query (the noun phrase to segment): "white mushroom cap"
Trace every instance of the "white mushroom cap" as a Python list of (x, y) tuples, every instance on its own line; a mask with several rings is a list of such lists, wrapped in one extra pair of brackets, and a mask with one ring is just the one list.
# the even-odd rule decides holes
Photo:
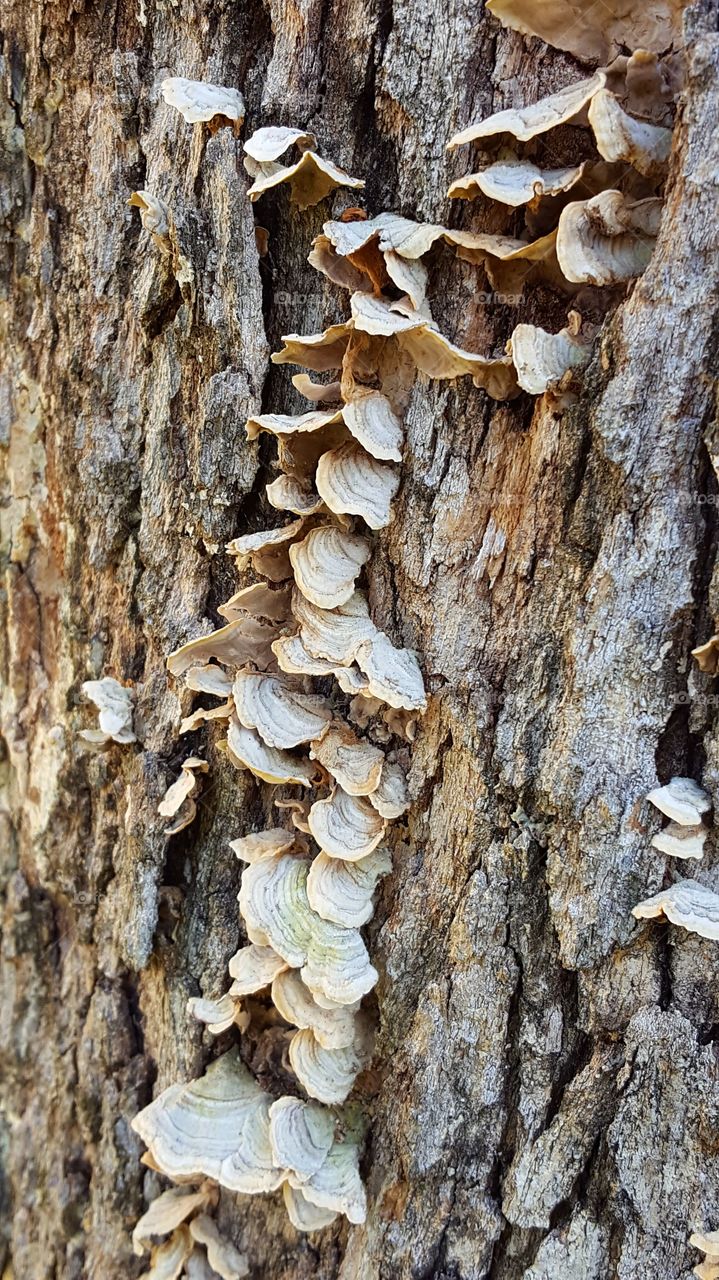
[(288, 555), (289, 546), (304, 534), (307, 524), (306, 519), (302, 517), (282, 527), (240, 536), (228, 543), (226, 548), (227, 552), (237, 558), (238, 568), (242, 569), (249, 560), (256, 572), (274, 582), (280, 582), (291, 576), (291, 568)]
[(282, 183), (289, 182), (291, 191), (290, 200), (302, 211), (318, 203), (337, 187), (364, 188), (364, 180), (357, 179), (335, 164), (308, 150), (304, 152), (295, 164), (285, 167), (263, 162), (247, 161), (245, 167), (250, 168), (255, 180), (247, 193), (253, 203), (269, 190)]
[(158, 812), (161, 816), (176, 819), (165, 831), (166, 836), (175, 834), (191, 823), (196, 815), (196, 805), (192, 795), (197, 786), (197, 774), (208, 772), (209, 766), (207, 762), (197, 757), (191, 756), (182, 763), (180, 775), (168, 789), (158, 805)]
[(275, 1163), (291, 1171), (299, 1183), (303, 1182), (316, 1173), (324, 1162), (333, 1144), (335, 1127), (334, 1115), (324, 1108), (286, 1095), (275, 1101), (270, 1108), (270, 1137)]
[(664, 916), (669, 921), (703, 937), (719, 941), (719, 895), (694, 880), (686, 878), (633, 907), (633, 915), (637, 918), (654, 918)]
[(318, 492), (326, 505), (332, 512), (360, 515), (371, 529), (381, 529), (391, 521), (391, 503), (399, 486), (399, 476), (393, 468), (376, 460), (354, 441), (322, 454), (318, 464), (315, 481)]
[[(332, 1209), (345, 1214), (351, 1223), (362, 1223), (366, 1216), (366, 1196), (359, 1172), (359, 1143), (350, 1136), (342, 1140), (336, 1140), (320, 1170), (299, 1188), (306, 1200), (320, 1208)], [(297, 1181), (290, 1175), (289, 1182)]]
[(700, 824), (702, 815), (711, 809), (711, 798), (692, 778), (673, 777), (665, 786), (653, 789), (646, 797), (648, 801), (673, 821), (682, 826), (695, 826)]
[(292, 1225), (299, 1231), (310, 1233), (324, 1228), (334, 1222), (338, 1215), (335, 1211), (322, 1209), (310, 1203), (302, 1194), (301, 1189), (292, 1187), (289, 1183), (285, 1182), (282, 1189), (286, 1209)]
[(605, 88), (596, 94), (590, 105), (588, 114), (600, 155), (607, 161), (629, 163), (642, 174), (649, 177), (660, 177), (667, 169), (672, 140), (672, 129), (637, 120), (623, 109), (615, 95)]
[[(300, 516), (308, 516), (325, 511), (323, 503), (309, 480), (289, 475), (281, 475), (265, 487), (268, 500), (275, 509), (292, 512)], [(291, 560), (292, 547), (290, 547), (290, 558)]]
[(218, 613), (230, 621), (249, 616), (266, 619), (272, 622), (285, 622), (290, 614), (291, 588), (287, 587), (273, 588), (262, 582), (256, 582), (232, 594), (231, 598), (218, 608)]
[(252, 863), (262, 858), (278, 854), (292, 852), (296, 846), (297, 838), (293, 832), (280, 828), (273, 828), (256, 833), (252, 833), (229, 842), (232, 850), (240, 860)]
[(592, 77), (568, 86), (546, 97), (531, 105), (503, 110), (474, 125), (470, 126), (453, 136), (448, 145), (449, 150), (482, 138), (493, 137), (503, 133), (510, 133), (519, 141), (527, 142), (538, 135), (574, 119), (606, 83), (606, 75), (598, 70)]
[(292, 146), (296, 145), (304, 150), (315, 148), (317, 141), (314, 134), (295, 128), (279, 126), (265, 126), (256, 130), (244, 144), (244, 151), (258, 162), (265, 163), (277, 160)]
[(378, 880), (391, 871), (392, 863), (388, 850), (379, 848), (364, 858), (354, 862), (348, 862), (320, 853), (312, 862), (307, 882), (308, 899), (313, 909), (325, 919), (346, 927), (361, 927), (371, 919), (374, 910), (373, 895)]
[(229, 973), (234, 980), (231, 991), (234, 996), (252, 994), (270, 985), (277, 976), (287, 970), (288, 965), (271, 947), (258, 945), (253, 943), (236, 952), (229, 961)]
[(377, 631), (361, 644), (354, 655), (361, 670), (367, 677), (367, 694), (393, 707), (409, 710), (426, 710), (427, 701), (423, 680), (416, 655), (411, 649), (397, 649), (383, 632)]
[(233, 1025), (237, 1025), (242, 1029), (246, 1029), (249, 1020), (238, 1000), (233, 998), (233, 994), (229, 993), (215, 1000), (193, 997), (187, 1000), (187, 1011), (199, 1021), (205, 1023), (209, 1032), (214, 1035), (218, 1035)]
[(340, 786), (335, 786), (330, 796), (313, 804), (309, 812), (308, 821), (311, 832), (321, 849), (332, 857), (350, 861), (358, 861), (372, 852), (382, 839), (387, 825), (366, 797), (346, 794)]
[(206, 693), (225, 699), (230, 695), (232, 687), (232, 678), (220, 667), (212, 663), (188, 668), (185, 673), (185, 684), (188, 689), (198, 692)]
[(243, 727), (234, 716), (228, 724), (227, 749), (229, 758), (239, 767), (249, 769), (258, 779), (274, 785), (291, 784), (313, 786), (315, 772), (308, 760), (292, 755), (287, 751), (267, 745), (256, 731)]
[(306, 598), (321, 608), (334, 608), (346, 602), (354, 592), (356, 578), (371, 554), (371, 545), (366, 538), (342, 530), (335, 525), (327, 525), (311, 530), (307, 537), (290, 548), (290, 560), (294, 571), (295, 581)]
[(316, 738), (325, 728), (332, 718), (332, 712), (326, 700), (320, 695), (302, 693), (292, 686), (286, 676), (265, 675), (245, 670), (237, 673), (233, 686), (233, 696), (239, 722), (247, 729), (256, 729), (263, 741), (270, 747), (291, 748)]
[(703, 850), (708, 831), (702, 824), (691, 827), (672, 822), (665, 828), (658, 832), (652, 837), (651, 846), (668, 855), (684, 859), (695, 859), (700, 860), (703, 856)]
[(81, 685), (82, 692), (94, 705), (98, 711), (99, 730), (81, 730), (79, 736), (88, 741), (102, 745), (111, 740), (120, 744), (127, 744), (137, 741), (133, 729), (133, 690), (120, 684), (116, 679), (106, 676), (99, 680), (86, 681)]
[(512, 207), (518, 207), (525, 204), (533, 206), (546, 196), (553, 196), (568, 190), (581, 179), (587, 167), (587, 161), (574, 166), (543, 169), (530, 160), (511, 153), (476, 172), (468, 174), (454, 181), (448, 191), (449, 198), (474, 199), (480, 192), (489, 198)]
[(520, 387), (533, 395), (540, 395), (550, 389), (559, 385), (570, 370), (582, 368), (589, 360), (592, 348), (578, 340), (571, 327), (567, 327), (555, 334), (530, 324), (519, 324), (513, 331), (507, 347), (517, 370), (517, 376)]
[(379, 785), (368, 797), (372, 805), (383, 818), (393, 820), (403, 815), (409, 807), (410, 803), (404, 770), (398, 764), (385, 760)]
[(261, 622), (253, 617), (244, 617), (206, 635), (188, 642), (170, 654), (166, 661), (167, 669), (175, 676), (183, 675), (189, 668), (194, 668), (197, 662), (206, 662), (213, 657), (223, 664), (238, 666), (251, 662), (264, 669), (272, 659), (270, 644), (277, 634), (276, 626)]
[(313, 605), (297, 589), (293, 596), (293, 612), (299, 623), (302, 643), (314, 657), (324, 658), (338, 665), (350, 666), (362, 642), (376, 634), (376, 629), (369, 617), (367, 599), (363, 592), (356, 590), (347, 602), (331, 610), (323, 610)]
[(359, 1006), (358, 1002), (342, 1006), (325, 1000), (320, 1004), (306, 986), (296, 970), (287, 970), (277, 976), (272, 985), (272, 1000), (281, 1016), (290, 1024), (299, 1028), (311, 1030), (319, 1043), (326, 1048), (342, 1048), (353, 1044), (355, 1039), (355, 1014)]
[(627, 201), (620, 191), (606, 190), (587, 200), (570, 203), (561, 212), (557, 231), (556, 248), (558, 262), (566, 279), (574, 283), (585, 282), (599, 286), (625, 282), (641, 274), (648, 264), (655, 244), (662, 201), (653, 198), (636, 202)]
[(319, 739), (312, 743), (310, 756), (322, 764), (349, 795), (367, 795), (379, 787), (384, 759), (383, 751), (367, 741), (359, 738), (344, 721), (334, 720)]
[(219, 116), (241, 123), (244, 119), (245, 113), (244, 99), (236, 89), (178, 77), (172, 77), (164, 80), (161, 85), (162, 96), (167, 103), (177, 109), (188, 123), (208, 122)]
[(359, 1049), (356, 1044), (345, 1048), (331, 1049), (323, 1048), (310, 1030), (300, 1030), (292, 1038), (289, 1048), (289, 1058), (291, 1066), (300, 1083), (308, 1095), (327, 1105), (343, 1103), (349, 1095), (359, 1074), (368, 1061), (368, 1051)]
[(342, 417), (350, 432), (360, 445), (373, 457), (379, 460), (400, 462), (403, 442), (403, 429), (401, 421), (395, 412), (388, 397), (381, 392), (364, 388), (355, 388), (352, 397), (342, 410)]

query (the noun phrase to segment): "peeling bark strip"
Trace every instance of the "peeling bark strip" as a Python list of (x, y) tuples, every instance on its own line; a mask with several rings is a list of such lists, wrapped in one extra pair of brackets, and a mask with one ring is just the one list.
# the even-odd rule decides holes
[[(140, 1166), (129, 1119), (166, 1086), (201, 1076), (211, 1055), (186, 1001), (219, 994), (237, 943), (238, 867), (228, 840), (275, 823), (265, 791), (233, 769), (201, 729), (178, 751), (177, 724), (190, 708), (161, 673), (164, 653), (220, 624), (216, 606), (237, 587), (218, 549), (266, 526), (267, 441), (246, 442), (242, 422), (299, 410), (288, 380), (266, 360), (289, 328), (312, 334), (341, 319), (334, 287), (308, 283), (308, 246), (348, 201), (291, 216), (282, 187), (255, 206), (270, 236), (256, 236), (234, 129), (187, 125), (159, 96), (167, 75), (242, 88), (250, 131), (272, 120), (308, 125), (322, 155), (367, 178), (367, 210), (398, 207), (445, 230), (437, 198), (462, 172), (443, 147), (468, 121), (533, 102), (593, 72), (462, 7), (360, 5), (349, 13), (254, 8), (101, 7), (68, 14), (8, 3), (2, 38), (6, 159), (2, 333), (11, 357), (3, 378), (7, 558), (3, 666), (4, 803), (3, 1116), (7, 1258), (16, 1277), (137, 1275), (128, 1235), (164, 1183)], [(369, 1205), (366, 1224), (301, 1238), (288, 1225), (279, 1197), (212, 1197), (179, 1233), (179, 1257), (199, 1248), (214, 1268), (241, 1267), (222, 1241), (247, 1257), (251, 1276), (607, 1278), (686, 1277), (718, 1225), (716, 944), (669, 925), (634, 921), (631, 908), (676, 879), (652, 840), (660, 824), (643, 797), (675, 776), (696, 779), (717, 798), (712, 680), (688, 660), (715, 630), (715, 432), (709, 375), (716, 362), (717, 7), (705, 3), (686, 15), (687, 66), (657, 243), (647, 270), (607, 321), (586, 290), (575, 310), (600, 330), (576, 405), (552, 395), (497, 404), (468, 383), (415, 383), (405, 418), (404, 482), (369, 569), (372, 622), (403, 645), (421, 651), (432, 701), (413, 749), (410, 787), (417, 800), (395, 842), (395, 868), (367, 937), (380, 977), (371, 1131), (363, 1162)], [(428, 260), (427, 289), (440, 330), (466, 352), (540, 353), (549, 386), (574, 331), (548, 345), (567, 322), (567, 304), (538, 258), (519, 299), (514, 261), (480, 246), (482, 263), (455, 261), (441, 240)], [(482, 183), (513, 182), (489, 157), (474, 206), (460, 208), (467, 235), (545, 237), (541, 206), (514, 214), (488, 202)], [(188, 754), (200, 751), (211, 769), (190, 796), (199, 813), (168, 845), (157, 806)], [(130, 730), (123, 694), (119, 743), (88, 751), (79, 730), (104, 733), (80, 687), (109, 677), (134, 692)], [(240, 1042), (259, 1087), (277, 1093), (275, 1025), (256, 1025)], [(605, 97), (590, 120), (600, 146), (636, 146), (636, 135)], [(572, 125), (551, 168), (578, 169), (587, 156)], [(386, 271), (411, 295), (424, 281), (387, 250)], [(694, 878), (706, 889), (718, 889), (711, 832)], [(477, 289), (479, 269), (510, 304)], [(619, 225), (616, 201), (591, 227)], [(577, 204), (573, 186), (549, 198)]]

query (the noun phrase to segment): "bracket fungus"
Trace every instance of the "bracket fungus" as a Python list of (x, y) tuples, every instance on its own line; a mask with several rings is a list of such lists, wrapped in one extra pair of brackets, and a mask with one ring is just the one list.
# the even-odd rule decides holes
[(652, 837), (651, 846), (668, 855), (682, 859), (693, 859), (700, 860), (703, 856), (704, 845), (708, 832), (707, 828), (702, 824), (694, 826), (684, 826), (676, 822), (670, 822), (667, 826)]
[(705, 1260), (693, 1269), (693, 1275), (700, 1280), (719, 1280), (719, 1231), (693, 1233), (690, 1237), (689, 1242), (690, 1246), (706, 1254)]
[(150, 235), (155, 243), (163, 252), (167, 252), (169, 245), (169, 210), (163, 201), (153, 195), (149, 190), (144, 189), (133, 192), (127, 202), (129, 206), (138, 208), (143, 229)]
[(679, 825), (685, 827), (693, 827), (701, 823), (702, 816), (710, 810), (712, 805), (710, 796), (691, 778), (673, 777), (668, 784), (654, 789), (648, 793), (646, 799), (663, 814)]
[(243, 669), (237, 673), (233, 686), (233, 697), (238, 720), (246, 729), (256, 729), (263, 741), (270, 747), (292, 748), (311, 741), (321, 734), (332, 718), (332, 712), (325, 698), (320, 695), (303, 693), (292, 687), (286, 677), (257, 673)]
[(290, 559), (297, 585), (305, 597), (320, 608), (333, 608), (346, 602), (354, 592), (356, 579), (362, 568), (371, 555), (371, 545), (367, 539), (359, 535), (346, 532), (333, 525), (312, 529), (307, 537), (290, 548)]
[(536, 0), (488, 0), (487, 8), (502, 24), (527, 35), (534, 36), (585, 61), (603, 61), (626, 47), (663, 51), (679, 40), (679, 5), (672, 0), (654, 0), (648, 5), (641, 0), (625, 0), (612, 6), (598, 5), (590, 0), (553, 0), (549, 3), (537, 4)]
[(630, 202), (619, 190), (606, 190), (586, 200), (571, 203), (562, 210), (559, 219), (556, 244), (557, 260), (566, 279), (576, 283), (584, 282), (600, 286), (622, 283), (641, 274), (650, 260), (658, 233), (662, 202), (654, 197)]
[(127, 745), (136, 741), (133, 725), (133, 690), (121, 684), (112, 677), (103, 677), (103, 679), (83, 682), (81, 689), (84, 696), (94, 705), (98, 712), (98, 728), (80, 730), (79, 735), (82, 739), (96, 746), (103, 746), (112, 741), (121, 745)]
[(635, 906), (632, 913), (637, 919), (665, 918), (672, 923), (708, 939), (719, 940), (719, 895), (693, 879), (679, 881)]
[(321, 852), (312, 862), (307, 881), (307, 892), (310, 905), (322, 918), (348, 928), (360, 928), (371, 919), (374, 911), (373, 897), (377, 882), (391, 871), (392, 861), (387, 850), (378, 848), (365, 857), (355, 861), (342, 860)]
[(558, 333), (552, 334), (534, 325), (522, 324), (515, 327), (507, 345), (507, 349), (516, 367), (518, 383), (522, 389), (533, 395), (540, 395), (545, 392), (563, 388), (573, 375), (572, 371), (582, 369), (590, 359), (592, 347), (578, 339), (579, 319), (576, 313), (572, 313), (574, 321)]
[(358, 1006), (357, 1001), (347, 1005), (320, 1005), (295, 969), (286, 969), (272, 982), (272, 1000), (280, 1015), (292, 1026), (302, 1029), (311, 1030), (319, 1044), (326, 1048), (342, 1048), (353, 1044), (355, 1036), (355, 1016)]
[[(335, 164), (319, 156), (316, 151), (317, 141), (314, 135), (304, 130), (274, 126), (267, 126), (257, 130), (244, 144), (246, 154), (245, 167), (255, 180), (248, 191), (249, 199), (254, 202), (273, 187), (286, 182), (290, 184), (291, 200), (302, 211), (318, 203), (337, 187), (364, 188), (364, 180), (355, 178)], [(301, 156), (294, 164), (284, 165), (276, 163), (292, 146), (296, 146)]]
[(212, 133), (226, 125), (232, 125), (238, 133), (245, 116), (245, 105), (241, 94), (236, 89), (178, 77), (169, 77), (161, 83), (161, 92), (165, 102), (177, 109), (188, 123), (207, 123)]
[(195, 756), (190, 756), (182, 763), (180, 776), (170, 786), (158, 806), (158, 812), (161, 816), (174, 819), (170, 826), (165, 829), (165, 834), (169, 836), (177, 833), (192, 823), (196, 814), (196, 801), (194, 795), (198, 782), (198, 775), (208, 772), (209, 766), (207, 762)]
[(360, 1032), (351, 1045), (341, 1048), (326, 1048), (319, 1043), (311, 1030), (298, 1030), (292, 1039), (289, 1048), (289, 1060), (293, 1071), (308, 1096), (327, 1105), (335, 1105), (343, 1103), (349, 1095), (359, 1074), (367, 1063), (368, 1049)]
[(384, 834), (386, 823), (366, 797), (346, 794), (340, 786), (335, 786), (330, 796), (315, 802), (310, 809), (308, 820), (311, 833), (322, 851), (334, 858), (356, 861), (367, 856), (380, 842)]

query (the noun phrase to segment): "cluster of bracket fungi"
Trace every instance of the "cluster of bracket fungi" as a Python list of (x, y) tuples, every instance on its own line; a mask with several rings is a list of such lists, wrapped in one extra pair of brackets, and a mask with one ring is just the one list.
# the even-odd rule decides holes
[[(220, 1188), (251, 1194), (282, 1190), (289, 1217), (299, 1231), (317, 1231), (343, 1213), (353, 1224), (365, 1220), (366, 1198), (358, 1167), (364, 1120), (349, 1095), (372, 1056), (373, 1026), (361, 1003), (378, 980), (360, 931), (372, 916), (376, 883), (392, 869), (384, 835), (410, 804), (400, 760), (428, 703), (419, 662), (374, 625), (360, 578), (372, 555), (372, 534), (388, 525), (400, 480), (404, 414), (416, 373), (447, 380), (467, 374), (496, 401), (522, 392), (565, 400), (591, 356), (594, 326), (583, 324), (578, 308), (587, 292), (612, 305), (618, 287), (642, 274), (656, 241), (671, 140), (678, 65), (665, 33), (624, 15), (620, 32), (594, 30), (587, 15), (576, 44), (527, 24), (535, 5), (490, 0), (489, 8), (508, 24), (606, 66), (531, 106), (503, 111), (455, 135), (449, 147), (481, 142), (481, 164), (450, 187), (450, 198), (489, 197), (526, 218), (518, 237), (457, 230), (383, 213), (371, 218), (358, 209), (323, 225), (308, 262), (349, 293), (349, 318), (316, 335), (288, 334), (273, 362), (303, 367), (291, 381), (311, 407), (299, 414), (264, 413), (248, 419), (247, 436), (274, 435), (279, 475), (265, 490), (270, 506), (290, 517), (286, 524), (238, 537), (227, 548), (239, 567), (257, 575), (218, 610), (226, 625), (172, 653), (167, 668), (188, 689), (220, 698), (218, 706), (197, 709), (182, 722), (181, 733), (213, 720), (224, 725), (223, 750), (231, 764), (282, 790), (275, 803), (288, 824), (242, 835), (231, 846), (245, 865), (238, 902), (249, 942), (229, 960), (230, 990), (218, 999), (191, 999), (190, 1011), (214, 1033), (249, 1025), (245, 998), (269, 990), (274, 1007), (289, 1028), (287, 1057), (298, 1091), (275, 1098), (259, 1086), (234, 1047), (213, 1061), (200, 1079), (166, 1088), (132, 1123), (147, 1147), (144, 1163), (179, 1184), (155, 1199), (133, 1234), (139, 1252), (159, 1236), (148, 1275), (237, 1277), (246, 1273), (246, 1262), (218, 1232), (209, 1213)], [(520, 323), (500, 356), (479, 355), (452, 344), (431, 318), (425, 255), (442, 242), (483, 269), (494, 289), (519, 293), (526, 282), (543, 281), (569, 300), (568, 324), (558, 334)], [(244, 145), (253, 201), (283, 183), (300, 210), (316, 203), (337, 187), (361, 189), (365, 184), (317, 154), (316, 138), (304, 129), (259, 128)], [(700, 857), (705, 799), (694, 783), (676, 779), (649, 797), (673, 822), (653, 843), (676, 856)], [(245, 108), (237, 90), (173, 78), (163, 83), (163, 96), (192, 123), (240, 128)], [(207, 762), (192, 755), (160, 804), (172, 835), (193, 820), (197, 787)], [(664, 915), (681, 923), (707, 906), (690, 880), (635, 908), (635, 915)], [(142, 190), (130, 198), (161, 251), (172, 253), (172, 216), (159, 197)], [(562, 158), (563, 125), (593, 143), (579, 161)], [(298, 159), (280, 163), (293, 147)]]

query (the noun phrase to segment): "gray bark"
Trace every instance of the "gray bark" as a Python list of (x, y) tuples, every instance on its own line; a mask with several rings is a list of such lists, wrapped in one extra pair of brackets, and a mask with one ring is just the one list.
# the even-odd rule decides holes
[[(504, 30), (467, 0), (276, 4), (137, 0), (50, 7), (3, 0), (3, 129), (5, 152), (1, 326), (7, 358), (0, 382), (5, 459), (3, 641), (3, 945), (0, 993), (6, 1267), (15, 1280), (138, 1275), (129, 1231), (161, 1181), (143, 1169), (129, 1119), (158, 1089), (201, 1072), (214, 1044), (186, 1015), (187, 996), (224, 990), (227, 961), (242, 940), (236, 900), (241, 869), (227, 845), (271, 813), (270, 796), (224, 762), (209, 733), (178, 743), (179, 692), (163, 667), (168, 651), (217, 624), (216, 606), (237, 587), (223, 543), (264, 523), (272, 445), (246, 442), (243, 422), (250, 413), (300, 409), (286, 370), (268, 364), (281, 332), (312, 332), (343, 316), (346, 299), (305, 263), (311, 240), (345, 196), (298, 215), (282, 189), (250, 207), (240, 138), (190, 127), (159, 103), (160, 79), (177, 74), (240, 87), (249, 106), (244, 135), (265, 122), (305, 126), (317, 132), (324, 155), (367, 179), (366, 208), (497, 231), (513, 225), (485, 200), (451, 212), (443, 194), (463, 163), (443, 149), (451, 133), (482, 113), (530, 100), (583, 74), (571, 58)], [(393, 828), (395, 872), (385, 881), (367, 943), (379, 971), (377, 1059), (361, 1093), (372, 1120), (363, 1165), (371, 1204), (366, 1225), (302, 1238), (289, 1226), (279, 1197), (221, 1197), (220, 1220), (260, 1277), (383, 1280), (687, 1280), (699, 1256), (687, 1245), (691, 1229), (719, 1227), (717, 945), (665, 925), (637, 925), (630, 909), (672, 874), (648, 841), (658, 822), (642, 799), (659, 776), (692, 775), (717, 795), (719, 763), (712, 681), (693, 670), (689, 650), (712, 633), (717, 613), (715, 427), (710, 376), (716, 364), (716, 112), (719, 59), (716, 7), (707, 0), (687, 13), (688, 61), (660, 240), (649, 268), (604, 323), (578, 405), (561, 414), (544, 401), (497, 405), (468, 383), (416, 383), (407, 417), (408, 445), (395, 521), (380, 537), (369, 575), (373, 618), (399, 643), (418, 648), (432, 700), (411, 756), (412, 812)], [(432, 261), (432, 306), (444, 332), (474, 351), (498, 350), (521, 319), (560, 327), (565, 302), (530, 286), (517, 307), (496, 304), (477, 269), (438, 249)], [(138, 745), (89, 754), (76, 736), (91, 720), (79, 684), (107, 673), (136, 684)], [(207, 741), (211, 772), (194, 825), (168, 843), (155, 807), (190, 746)], [(142, 186), (169, 204), (186, 266), (179, 280), (125, 203)], [(267, 1038), (247, 1036), (242, 1051), (261, 1080), (273, 1081)], [(713, 841), (695, 877), (719, 889)], [(258, 260), (254, 220), (270, 230), (270, 258)]]

